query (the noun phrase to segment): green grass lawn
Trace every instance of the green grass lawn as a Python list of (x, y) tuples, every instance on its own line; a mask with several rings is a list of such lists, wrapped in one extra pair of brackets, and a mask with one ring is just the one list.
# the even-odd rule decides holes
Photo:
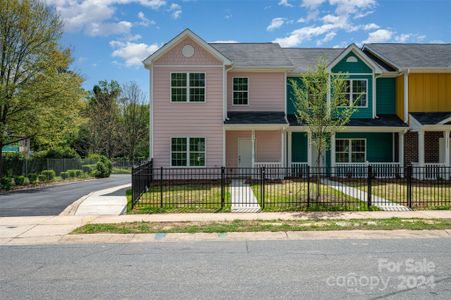
[(336, 220), (332, 219), (326, 220), (261, 220), (248, 221), (242, 220), (215, 222), (139, 222), (112, 224), (88, 224), (78, 228), (73, 231), (74, 234), (113, 233), (122, 234), (159, 233), (213, 233), (236, 232), (259, 232), (266, 231), (275, 232), (298, 231), (320, 231), (343, 230), (395, 230), (399, 229), (412, 230), (442, 230), (451, 228), (451, 219), (419, 219), (391, 218), (389, 219), (366, 219)]
[[(451, 185), (450, 181), (441, 183), (437, 182), (415, 182), (414, 180), (412, 188), (412, 207), (416, 209), (451, 209)], [(407, 198), (407, 185), (405, 180), (394, 179), (389, 182), (385, 180), (382, 182), (374, 180), (372, 184), (372, 194), (395, 203), (398, 203), (406, 206), (408, 205)], [(366, 192), (367, 190), (367, 186), (362, 184), (362, 182), (344, 181), (343, 184), (356, 187)]]
[[(316, 184), (313, 180), (309, 184), (306, 180), (298, 181), (287, 180), (265, 184), (265, 196), (264, 211), (299, 211), (303, 210), (314, 211), (332, 211), (355, 210), (369, 210), (366, 203), (343, 193), (324, 184)], [(259, 184), (252, 184), (251, 187), (261, 206), (262, 206), (261, 187)], [(317, 197), (318, 186), (319, 188), (320, 196)], [(310, 199), (308, 204), (308, 194), (310, 194)], [(371, 210), (379, 210), (376, 208), (372, 207)]]
[[(212, 184), (180, 184), (178, 185), (164, 186), (161, 199), (161, 191), (159, 186), (154, 186), (147, 192), (143, 194), (140, 200), (134, 208), (130, 210), (131, 206), (129, 204), (129, 213), (166, 213), (189, 212), (225, 212), (230, 211), (230, 207), (231, 197), (229, 189), (224, 192), (225, 204), (221, 209), (221, 189), (220, 185)], [(131, 202), (131, 190), (128, 195)], [(163, 203), (163, 207), (161, 207), (161, 200)]]

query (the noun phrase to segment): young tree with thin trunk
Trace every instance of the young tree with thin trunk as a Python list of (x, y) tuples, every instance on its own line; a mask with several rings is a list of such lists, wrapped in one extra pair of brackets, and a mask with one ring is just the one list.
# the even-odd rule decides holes
[(58, 43), (62, 33), (62, 23), (58, 15), (43, 2), (38, 0), (1, 0), (0, 5), (0, 177), (3, 173), (2, 162), (2, 150), (3, 146), (15, 143), (21, 140), (29, 138), (44, 138), (55, 143), (62, 137), (61, 133), (67, 128), (72, 126), (73, 120), (77, 117), (80, 101), (84, 94), (81, 87), (82, 79), (76, 73), (69, 71), (71, 55), (69, 50), (65, 49), (61, 50)]
[[(293, 102), (295, 109), (295, 114), (299, 123), (307, 127), (311, 137), (311, 143), (316, 150), (317, 154), (316, 166), (321, 167), (322, 157), (330, 147), (330, 141), (331, 133), (337, 132), (348, 123), (355, 110), (353, 103), (349, 98), (349, 87), (346, 81), (346, 75), (342, 74), (330, 74), (325, 60), (320, 60), (315, 68), (299, 75), (299, 80), (291, 80), (291, 84), (293, 88), (294, 98)], [(320, 194), (320, 176), (317, 176), (317, 200), (319, 200)], [(319, 175), (320, 172), (315, 172)]]

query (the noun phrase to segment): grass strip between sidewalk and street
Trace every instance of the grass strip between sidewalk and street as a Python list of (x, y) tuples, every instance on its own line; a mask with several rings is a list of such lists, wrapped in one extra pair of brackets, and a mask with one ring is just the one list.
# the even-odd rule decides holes
[(387, 219), (362, 219), (340, 220), (336, 219), (322, 220), (242, 220), (226, 221), (204, 222), (137, 222), (110, 224), (88, 224), (78, 228), (71, 233), (76, 234), (113, 233), (124, 234), (155, 233), (211, 233), (234, 232), (260, 232), (313, 231), (360, 230), (397, 230), (401, 229), (410, 230), (438, 230), (451, 229), (451, 219), (426, 219), (404, 218), (391, 218)]

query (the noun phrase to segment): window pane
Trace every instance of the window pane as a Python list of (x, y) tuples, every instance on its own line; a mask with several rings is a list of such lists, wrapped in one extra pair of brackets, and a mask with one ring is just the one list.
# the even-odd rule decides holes
[(233, 104), (238, 105), (247, 105), (248, 103), (248, 78), (233, 78)]
[(186, 159), (187, 154), (185, 153), (172, 153), (172, 166), (187, 166), (187, 157)]
[(205, 74), (203, 73), (190, 73), (190, 87), (205, 87)]
[(367, 91), (366, 80), (353, 80), (352, 87), (353, 93), (352, 100), (355, 106), (366, 106), (367, 104)]
[(172, 88), (171, 91), (171, 100), (175, 102), (186, 102), (187, 100), (187, 92), (186, 88)]
[(171, 87), (186, 87), (187, 85), (187, 74), (185, 73), (172, 73), (171, 76)]
[(336, 140), (336, 152), (348, 152), (349, 150), (349, 144), (348, 140)]
[(363, 140), (353, 140), (351, 141), (352, 147), (352, 151), (355, 152), (365, 152), (365, 141)]
[(352, 153), (351, 156), (352, 162), (365, 162), (365, 154), (363, 153)]
[(233, 81), (233, 90), (236, 91), (247, 91), (248, 89), (248, 78), (234, 78)]
[(193, 102), (204, 102), (205, 100), (205, 88), (190, 88), (190, 101)]
[(174, 166), (187, 166), (187, 139), (185, 138), (172, 138), (171, 143), (171, 165)]
[(190, 166), (205, 166), (205, 153), (203, 152), (191, 152), (190, 155)]
[(349, 155), (347, 154), (349, 153), (336, 153), (336, 162), (348, 162)]
[(205, 151), (205, 138), (190, 138), (190, 151)]
[(248, 92), (234, 92), (233, 95), (233, 104), (238, 105), (247, 105), (248, 103)]

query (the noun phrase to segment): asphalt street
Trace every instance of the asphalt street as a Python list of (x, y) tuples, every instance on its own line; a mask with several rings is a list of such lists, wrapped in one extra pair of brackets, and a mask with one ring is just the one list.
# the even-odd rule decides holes
[(26, 190), (3, 194), (0, 195), (0, 217), (15, 216), (38, 216), (57, 215), (63, 211), (66, 207), (83, 196), (91, 192), (125, 184), (130, 183), (131, 179), (131, 175), (112, 175), (108, 178), (100, 179), (88, 181), (72, 183), (37, 189)]
[(132, 244), (106, 244), (39, 246), (0, 246), (0, 299), (347, 299), (451, 299), (451, 239), (401, 239), (396, 240), (332, 240), (298, 241), (174, 242), (159, 242)]

